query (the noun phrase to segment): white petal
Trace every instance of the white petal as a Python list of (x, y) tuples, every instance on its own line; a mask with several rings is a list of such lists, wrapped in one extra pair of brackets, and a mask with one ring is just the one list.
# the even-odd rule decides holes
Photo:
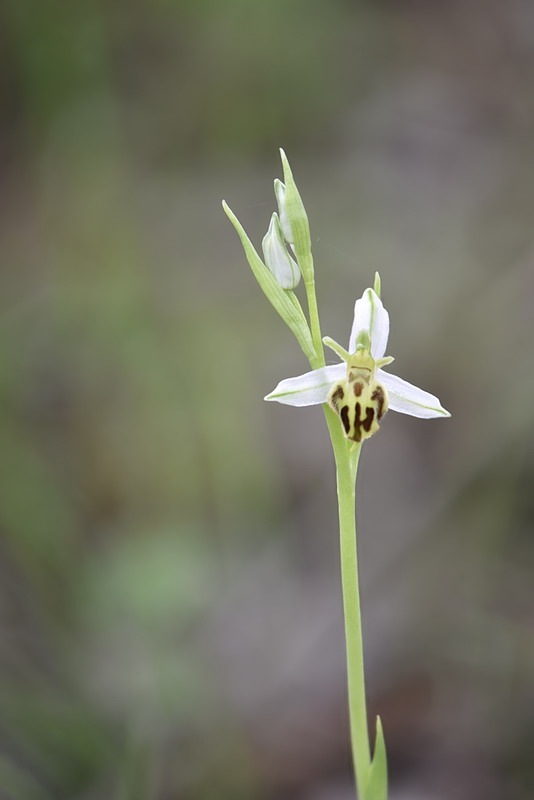
[(354, 318), (349, 345), (349, 352), (354, 354), (356, 347), (356, 342), (360, 332), (365, 331), (370, 335), (372, 356), (376, 359), (382, 358), (386, 349), (389, 333), (389, 315), (377, 294), (370, 288), (363, 293), (362, 297), (355, 302)]
[(346, 376), (346, 365), (342, 363), (311, 371), (302, 375), (282, 380), (271, 393), (263, 399), (270, 401), (274, 401), (293, 406), (307, 406), (325, 403), (332, 384)]
[(413, 385), (399, 377), (378, 369), (376, 377), (387, 389), (389, 401), (389, 409), (402, 413), (421, 418), (450, 417), (450, 413), (443, 408), (438, 398), (431, 394)]

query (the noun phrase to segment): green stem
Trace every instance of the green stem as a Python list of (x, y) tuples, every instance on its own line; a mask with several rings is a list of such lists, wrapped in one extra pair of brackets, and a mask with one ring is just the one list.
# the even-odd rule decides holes
[(305, 256), (301, 256), (300, 262), (303, 274), (311, 277), (304, 281), (306, 292), (312, 338), (313, 343), (317, 358), (316, 363), (311, 365), (314, 369), (325, 365), (324, 350), (322, 340), (315, 287), (313, 264), (313, 259), (310, 251)]
[[(368, 781), (371, 762), (367, 717), (365, 687), (362, 633), (357, 555), (355, 508), (355, 487), (361, 444), (353, 446), (344, 437), (338, 416), (325, 403), (324, 410), (336, 461), (337, 487), (340, 531), (340, 547), (343, 601), (345, 629), (350, 730), (352, 754), (359, 800), (365, 800), (364, 792)], [(303, 274), (311, 276), (305, 283), (312, 339), (316, 355), (312, 368), (318, 368), (325, 364), (314, 279), (312, 255), (308, 253), (304, 258), (307, 268), (302, 270)]]
[(363, 800), (371, 762), (366, 704), (362, 633), (357, 555), (355, 508), (355, 483), (361, 445), (357, 445), (351, 454), (348, 443), (342, 433), (338, 418), (328, 409), (326, 414), (336, 460), (340, 537), (340, 549), (346, 646), (350, 728), (353, 761), (359, 798)]

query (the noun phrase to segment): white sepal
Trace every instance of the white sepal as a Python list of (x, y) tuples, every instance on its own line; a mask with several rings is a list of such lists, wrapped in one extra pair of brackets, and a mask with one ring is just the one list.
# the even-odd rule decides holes
[(378, 369), (377, 378), (385, 387), (388, 393), (389, 409), (398, 412), (420, 418), (450, 417), (450, 413), (443, 407), (437, 397), (419, 388), (399, 377)]
[(355, 304), (354, 317), (349, 344), (349, 353), (355, 353), (358, 335), (363, 332), (367, 332), (371, 342), (371, 353), (375, 361), (383, 357), (386, 349), (389, 333), (389, 315), (378, 296), (373, 289), (368, 288)]
[(268, 401), (274, 401), (284, 404), (298, 407), (322, 404), (326, 402), (330, 389), (335, 382), (344, 378), (346, 371), (346, 363), (340, 363), (308, 372), (302, 375), (282, 380), (269, 395), (263, 398)]
[(278, 216), (275, 211), (272, 215), (268, 231), (262, 242), (262, 248), (266, 265), (275, 277), (280, 286), (284, 289), (293, 289), (298, 285), (301, 276), (299, 267), (295, 260), (290, 256), (285, 243), (281, 225)]

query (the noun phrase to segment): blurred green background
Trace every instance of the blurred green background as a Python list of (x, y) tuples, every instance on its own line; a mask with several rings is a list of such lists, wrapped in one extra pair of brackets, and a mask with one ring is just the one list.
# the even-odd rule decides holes
[(423, 422), (391, 413), (364, 452), (359, 485), (359, 525), (370, 718), (382, 714), (389, 751), (392, 800), (527, 800), (534, 796), (534, 441), (534, 234), (534, 8), (528, 0), (423, 2), (419, 0), (247, 0), (78, 0), (3, 0), (0, 17), (0, 795), (3, 800), (344, 800), (352, 799), (333, 463), (320, 410), (265, 405), (261, 398), (282, 378), (306, 370), (303, 355), (258, 289), (219, 202), (225, 197), (258, 246), (275, 206), (271, 180), (281, 174), (277, 147), (285, 147), (310, 216), (323, 330), (343, 343), (350, 329), (353, 303), (379, 268), (392, 324), (390, 347), (398, 374), (436, 393), (453, 414), (451, 421)]

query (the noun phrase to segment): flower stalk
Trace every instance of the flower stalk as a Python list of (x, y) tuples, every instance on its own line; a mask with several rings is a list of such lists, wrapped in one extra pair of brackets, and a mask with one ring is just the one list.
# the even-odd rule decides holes
[(327, 413), (331, 418), (330, 431), (335, 458), (339, 523), (341, 573), (346, 649), (349, 716), (352, 756), (359, 798), (364, 798), (371, 760), (370, 755), (365, 684), (363, 645), (356, 532), (356, 501), (355, 492), (357, 471), (362, 445), (356, 444), (354, 450), (354, 458), (351, 464), (349, 449), (340, 429), (339, 423), (334, 414), (329, 409)]
[(311, 279), (305, 280), (305, 286), (310, 324), (311, 335), (316, 357), (311, 365), (314, 368), (319, 368), (325, 366), (324, 350), (322, 345), (322, 341), (318, 307), (316, 295), (315, 282), (313, 275), (313, 260), (310, 252), (312, 275)]

